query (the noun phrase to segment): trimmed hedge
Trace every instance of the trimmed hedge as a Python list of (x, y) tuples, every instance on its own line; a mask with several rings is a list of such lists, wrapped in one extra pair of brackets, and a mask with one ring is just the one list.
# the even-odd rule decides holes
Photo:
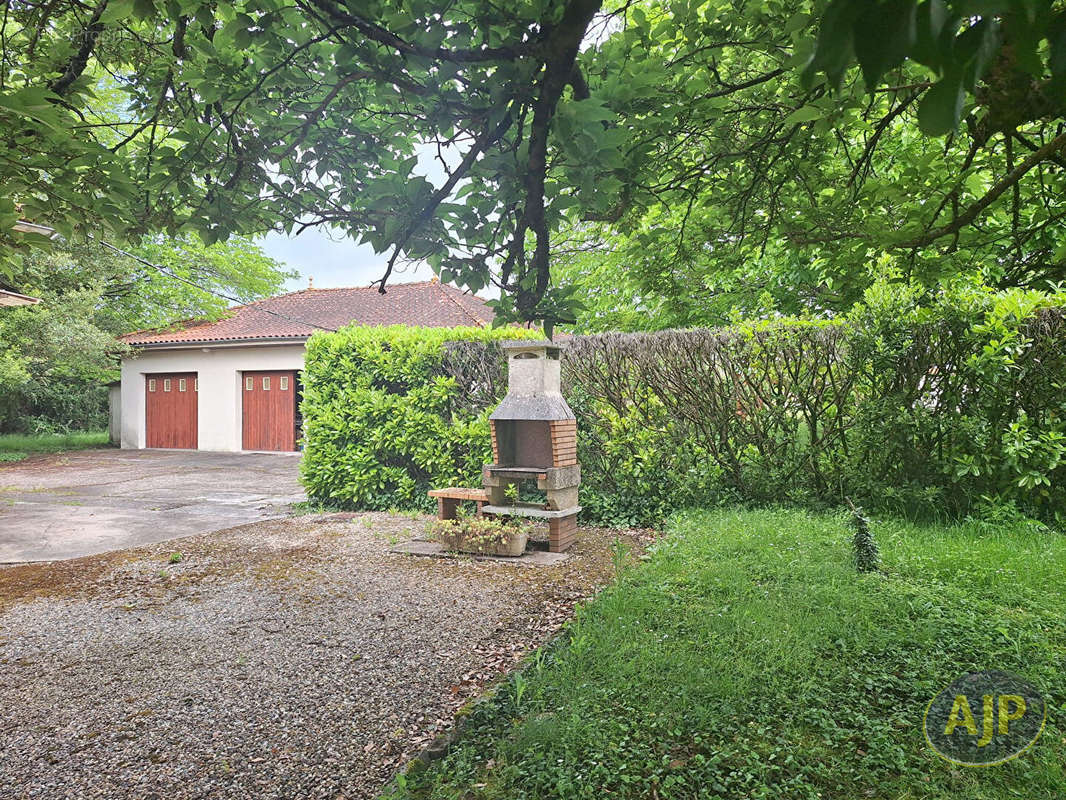
[(479, 486), (482, 465), (492, 459), (488, 424), (489, 404), (473, 409), (459, 391), (456, 380), (443, 372), (444, 344), (450, 341), (466, 341), (486, 348), (504, 339), (539, 338), (541, 334), (523, 329), (388, 327), (349, 327), (335, 333), (316, 333), (308, 342), (303, 383), (304, 456), (301, 463), (302, 478), (312, 499), (338, 507), (379, 510), (430, 507), (425, 491), (436, 486), (458, 485)]
[[(660, 521), (674, 509), (735, 501), (839, 504), (848, 495), (864, 505), (916, 517), (1014, 512), (1060, 520), (1066, 507), (1066, 325), (1060, 297), (1016, 291), (995, 294), (968, 286), (944, 291), (930, 302), (916, 288), (879, 282), (846, 318), (827, 320), (790, 319), (742, 323), (728, 328), (574, 337), (564, 357), (564, 391), (578, 418), (584, 519), (615, 524), (648, 524)], [(425, 489), (452, 484), (479, 485), (479, 468), (490, 456), (486, 417), (507, 389), (497, 340), (516, 337), (516, 330), (351, 329), (312, 337), (306, 373), (304, 478), (313, 499), (354, 508), (429, 507)]]

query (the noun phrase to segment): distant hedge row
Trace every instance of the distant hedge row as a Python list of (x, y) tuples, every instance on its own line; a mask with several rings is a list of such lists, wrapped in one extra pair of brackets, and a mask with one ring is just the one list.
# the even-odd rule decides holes
[[(743, 323), (728, 328), (575, 337), (564, 355), (564, 393), (578, 417), (584, 518), (614, 524), (653, 524), (676, 508), (736, 501), (837, 504), (846, 496), (875, 507), (913, 515), (955, 516), (1006, 508), (1052, 520), (1066, 512), (1066, 322), (1057, 297), (1021, 292), (994, 294), (969, 287), (942, 293), (932, 304), (922, 304), (918, 291), (885, 283), (876, 285), (848, 317), (832, 321), (791, 319)], [(491, 458), (486, 417), (507, 389), (498, 343), (515, 330), (354, 329), (314, 336), (309, 345), (304, 406), (306, 451), (302, 470), (312, 498), (354, 508), (428, 507), (425, 489), (448, 484), (479, 485), (480, 466)]]

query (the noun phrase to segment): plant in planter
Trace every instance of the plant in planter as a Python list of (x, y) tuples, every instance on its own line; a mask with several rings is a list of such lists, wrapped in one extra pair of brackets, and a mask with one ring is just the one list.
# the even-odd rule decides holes
[(531, 526), (525, 522), (517, 520), (504, 520), (496, 518), (460, 515), (457, 519), (449, 520), (437, 520), (430, 524), (430, 534), (447, 550), (468, 553), (515, 557), (521, 555), (525, 550)]

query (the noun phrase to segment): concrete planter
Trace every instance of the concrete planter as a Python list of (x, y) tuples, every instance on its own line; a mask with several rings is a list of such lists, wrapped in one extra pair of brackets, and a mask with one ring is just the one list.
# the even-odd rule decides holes
[(501, 541), (486, 542), (483, 538), (473, 535), (467, 534), (457, 529), (452, 532), (438, 532), (438, 537), (445, 550), (465, 553), (511, 557), (517, 557), (522, 555), (525, 550), (528, 540), (528, 533), (524, 531), (508, 532)]

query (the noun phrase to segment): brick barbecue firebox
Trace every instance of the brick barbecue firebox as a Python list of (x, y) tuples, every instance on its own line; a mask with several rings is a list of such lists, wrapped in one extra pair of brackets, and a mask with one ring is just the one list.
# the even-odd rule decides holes
[[(468, 489), (441, 489), (429, 493), (438, 498), (441, 518), (454, 518), (454, 509), (460, 500), (477, 500), (480, 513), (502, 516), (518, 516), (545, 520), (549, 527), (549, 548), (553, 553), (567, 550), (576, 539), (580, 466), (577, 460), (577, 427), (574, 415), (562, 396), (560, 366), (561, 347), (548, 341), (505, 341), (501, 346), (508, 360), (508, 392), (490, 419), (494, 463), (483, 467), (483, 493)], [(546, 503), (515, 502), (514, 491), (527, 480), (536, 480), (537, 488), (545, 493)]]

